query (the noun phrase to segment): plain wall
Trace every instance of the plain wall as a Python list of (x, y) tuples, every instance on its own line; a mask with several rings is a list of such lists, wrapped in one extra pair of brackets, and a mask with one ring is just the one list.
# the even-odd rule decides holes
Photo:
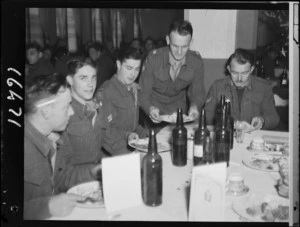
[[(236, 37), (235, 48), (239, 47), (249, 49), (255, 49), (256, 47), (257, 30), (258, 14), (258, 10), (238, 10), (237, 14), (236, 25)], [(211, 85), (215, 80), (220, 79), (225, 77), (224, 70), (224, 66), (229, 55), (227, 58), (219, 59), (211, 59), (205, 58), (203, 59), (204, 63), (204, 70), (205, 76), (204, 81), (206, 92), (208, 92)], [(185, 15), (185, 19), (189, 19), (186, 17), (189, 13), (189, 9), (184, 11)], [(193, 24), (193, 21), (190, 22)]]

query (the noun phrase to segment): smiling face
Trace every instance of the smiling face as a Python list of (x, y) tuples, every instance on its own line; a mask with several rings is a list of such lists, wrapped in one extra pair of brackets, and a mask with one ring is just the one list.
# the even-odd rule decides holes
[(117, 62), (117, 68), (118, 66), (117, 76), (118, 80), (125, 85), (132, 85), (136, 79), (139, 73), (141, 64), (141, 60), (130, 59), (126, 59), (121, 63), (118, 59)]
[(244, 64), (239, 64), (235, 58), (233, 58), (230, 64), (230, 65), (227, 66), (227, 68), (231, 76), (231, 78), (236, 87), (241, 88), (242, 88), (248, 85), (252, 71), (254, 70), (254, 66), (250, 66), (252, 65), (248, 62)]
[(77, 100), (83, 104), (87, 101), (91, 99), (92, 99), (96, 86), (97, 79), (96, 74), (96, 69), (93, 67), (89, 65), (84, 65), (84, 66), (78, 69), (76, 73), (72, 76), (73, 75), (67, 75), (67, 80), (71, 86), (72, 96), (77, 99)]
[(167, 35), (167, 43), (169, 44), (170, 52), (175, 60), (178, 61), (182, 60), (186, 55), (189, 49), (191, 41), (192, 38), (190, 34), (184, 35), (180, 35), (178, 32), (172, 31), (168, 37)]

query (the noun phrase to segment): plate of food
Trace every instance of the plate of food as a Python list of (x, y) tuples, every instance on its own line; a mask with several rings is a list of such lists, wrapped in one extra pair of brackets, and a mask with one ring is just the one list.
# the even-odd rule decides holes
[[(170, 115), (160, 115), (160, 119), (163, 121), (170, 123), (176, 123), (177, 119), (177, 113), (174, 113)], [(183, 115), (183, 122), (186, 123), (194, 121), (195, 119), (191, 117), (184, 114)]]
[(235, 201), (232, 206), (233, 210), (239, 215), (244, 218), (250, 221), (259, 222), (289, 222), (289, 200), (278, 196), (272, 195), (267, 195), (262, 198), (260, 198), (254, 194), (250, 195), (252, 196), (244, 197)]
[[(128, 144), (132, 147), (140, 151), (144, 152), (148, 152), (148, 150), (149, 138), (143, 138), (141, 139), (128, 141), (130, 142)], [(157, 148), (158, 152), (162, 152), (171, 150), (171, 144), (165, 141), (157, 140)]]
[(254, 169), (258, 170), (271, 172), (275, 172), (279, 171), (279, 168), (278, 163), (282, 155), (277, 155), (259, 154), (254, 154), (243, 159), (243, 163), (247, 166)]
[(268, 141), (266, 141), (262, 138), (264, 137), (255, 137), (247, 148), (249, 151), (258, 152), (264, 152), (270, 154), (282, 155), (288, 148), (288, 144), (284, 143), (271, 143)]
[(104, 202), (102, 190), (100, 185), (99, 181), (92, 181), (90, 182), (89, 182), (77, 185), (71, 188), (67, 191), (67, 193), (79, 195), (87, 198), (87, 199), (81, 202), (77, 202), (77, 206), (85, 208), (95, 208), (104, 207)]

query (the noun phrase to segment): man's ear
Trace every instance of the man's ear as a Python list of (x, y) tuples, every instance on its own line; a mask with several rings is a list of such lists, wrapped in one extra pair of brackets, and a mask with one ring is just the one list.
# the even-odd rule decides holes
[(251, 66), (250, 73), (252, 73), (255, 67), (256, 66)]
[(230, 68), (228, 64), (227, 67), (226, 67), (229, 73), (230, 73)]
[(43, 53), (41, 52), (39, 52), (39, 57), (40, 59), (43, 55)]
[(168, 34), (166, 37), (167, 46), (168, 45), (170, 44), (170, 38)]
[(194, 41), (194, 39), (192, 37), (189, 45), (192, 46)]
[(121, 68), (121, 63), (118, 59), (116, 62), (118, 70), (122, 69)]
[(70, 86), (74, 85), (73, 84), (73, 77), (69, 75), (67, 75), (66, 79)]
[(43, 118), (47, 120), (49, 119), (51, 112), (51, 105), (45, 105), (47, 106), (40, 107), (40, 111)]

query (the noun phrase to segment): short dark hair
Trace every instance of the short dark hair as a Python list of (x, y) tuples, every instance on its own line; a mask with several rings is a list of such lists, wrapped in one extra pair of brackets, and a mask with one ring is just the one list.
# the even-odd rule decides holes
[(75, 57), (74, 57), (67, 62), (67, 67), (69, 75), (73, 75), (72, 76), (77, 73), (78, 70), (83, 67), (87, 65), (88, 65), (96, 69), (92, 64), (88, 62), (86, 58), (78, 56), (77, 56)]
[(227, 66), (231, 67), (229, 66), (234, 58), (239, 64), (243, 64), (250, 63), (251, 66), (254, 66), (255, 64), (255, 58), (253, 53), (249, 50), (244, 49), (240, 48), (237, 48), (233, 54), (231, 54), (227, 61), (225, 65), (225, 73), (226, 75), (230, 75), (230, 73), (228, 71)]
[(119, 52), (117, 60), (118, 59), (121, 63), (125, 60), (128, 59), (141, 60), (143, 56), (140, 50), (136, 48), (130, 46), (126, 48), (125, 48)]
[(230, 65), (230, 64), (233, 58), (234, 59), (239, 63), (242, 64), (245, 64), (249, 62), (251, 66), (255, 64), (254, 56), (250, 50), (243, 49), (241, 48), (237, 48), (234, 53), (228, 58), (226, 66)]
[(89, 52), (89, 49), (93, 48), (97, 51), (103, 52), (105, 49), (105, 47), (99, 42), (93, 42), (95, 43), (90, 43), (92, 44), (88, 45), (87, 49)]
[(54, 74), (41, 75), (37, 75), (28, 80), (25, 81), (25, 113), (28, 114), (36, 112), (36, 108), (35, 104), (39, 101), (43, 99), (48, 98), (54, 95), (58, 94), (61, 88), (67, 88), (68, 86), (65, 76), (62, 75), (58, 73), (52, 73)]
[(30, 49), (35, 49), (39, 52), (43, 51), (42, 50), (42, 47), (39, 43), (35, 41), (36, 42), (32, 42), (28, 44), (27, 43), (26, 50), (26, 51)]
[(181, 35), (189, 35), (189, 33), (192, 37), (193, 33), (193, 29), (191, 23), (189, 21), (180, 19), (181, 20), (174, 21), (171, 25), (169, 29), (169, 34), (170, 36), (171, 32), (177, 32)]

